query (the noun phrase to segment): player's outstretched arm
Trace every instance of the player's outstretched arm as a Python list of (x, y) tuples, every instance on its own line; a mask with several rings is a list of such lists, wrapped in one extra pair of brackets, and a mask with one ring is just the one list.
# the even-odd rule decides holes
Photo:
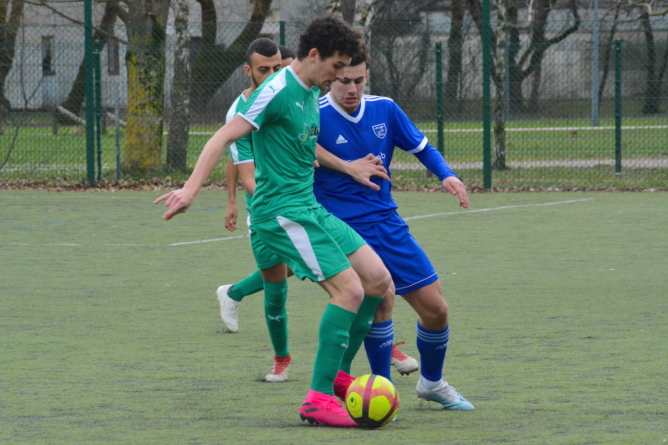
[(238, 214), (238, 209), (236, 203), (236, 193), (238, 177), (238, 170), (230, 158), (228, 157), (226, 168), (226, 181), (228, 192), (228, 205), (225, 216), (225, 228), (231, 232), (236, 230), (236, 225)]
[(162, 218), (166, 221), (170, 220), (175, 215), (186, 212), (197, 196), (202, 186), (219, 161), (223, 153), (231, 143), (250, 133), (254, 127), (244, 119), (237, 115), (229, 122), (224, 126), (219, 129), (205, 145), (199, 157), (194, 170), (190, 177), (182, 189), (173, 191), (160, 197), (154, 201), (155, 205), (165, 200), (165, 204), (168, 209)]
[(445, 187), (447, 191), (453, 195), (456, 195), (459, 199), (459, 203), (460, 207), (467, 208), (469, 207), (469, 201), (468, 196), (465, 185), (455, 176), (449, 176), (442, 181), (443, 186)]
[(317, 143), (316, 151), (317, 161), (323, 166), (340, 172), (350, 176), (356, 181), (373, 189), (379, 191), (380, 187), (369, 179), (374, 176), (380, 177), (388, 181), (391, 181), (386, 169), (382, 164), (382, 160), (370, 153), (363, 158), (350, 162), (345, 161), (328, 151)]

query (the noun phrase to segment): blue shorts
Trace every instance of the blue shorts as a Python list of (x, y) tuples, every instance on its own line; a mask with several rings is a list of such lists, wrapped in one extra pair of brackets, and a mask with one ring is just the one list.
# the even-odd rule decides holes
[(391, 216), (384, 221), (366, 225), (354, 224), (349, 224), (373, 249), (383, 261), (390, 273), (394, 282), (397, 295), (403, 295), (426, 286), (438, 280), (438, 276), (433, 266), (424, 251), (411, 234), (408, 225), (395, 211)]

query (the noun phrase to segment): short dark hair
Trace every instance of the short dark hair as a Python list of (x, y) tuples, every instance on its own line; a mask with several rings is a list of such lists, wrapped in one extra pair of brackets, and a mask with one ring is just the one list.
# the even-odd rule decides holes
[(350, 66), (357, 66), (362, 63), (366, 63), (367, 70), (370, 67), (371, 61), (367, 45), (360, 41), (359, 50), (354, 56), (353, 54)]
[(287, 47), (282, 45), (279, 45), (279, 50), (281, 54), (281, 59), (284, 60), (288, 58), (292, 58), (295, 59), (296, 57), (294, 51)]
[(278, 45), (270, 39), (264, 38), (260, 38), (253, 41), (249, 46), (246, 53), (246, 64), (250, 66), (251, 64), (251, 58), (252, 54), (257, 53), (265, 57), (270, 57), (275, 55), (279, 50)]
[(331, 16), (326, 16), (313, 19), (304, 32), (301, 32), (297, 54), (298, 59), (302, 60), (307, 57), (310, 51), (314, 48), (318, 50), (321, 60), (331, 57), (338, 52), (352, 57), (358, 51), (361, 35), (362, 34), (352, 28), (346, 23), (338, 19)]

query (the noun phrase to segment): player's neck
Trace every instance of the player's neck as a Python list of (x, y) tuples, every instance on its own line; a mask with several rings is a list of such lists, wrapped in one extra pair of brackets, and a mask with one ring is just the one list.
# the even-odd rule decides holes
[(243, 94), (245, 99), (248, 99), (252, 93), (256, 90), (256, 88), (252, 83), (250, 87), (241, 94)]
[(308, 60), (302, 61), (296, 58), (289, 66), (295, 73), (303, 83), (309, 87), (314, 87), (313, 83), (311, 79), (313, 67), (309, 64)]

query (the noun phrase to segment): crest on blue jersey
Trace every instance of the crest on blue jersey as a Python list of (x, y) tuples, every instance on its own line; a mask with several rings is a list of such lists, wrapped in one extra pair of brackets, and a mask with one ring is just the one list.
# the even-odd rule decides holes
[(372, 129), (375, 135), (381, 139), (382, 139), (386, 136), (387, 132), (385, 123), (384, 123), (372, 126)]

